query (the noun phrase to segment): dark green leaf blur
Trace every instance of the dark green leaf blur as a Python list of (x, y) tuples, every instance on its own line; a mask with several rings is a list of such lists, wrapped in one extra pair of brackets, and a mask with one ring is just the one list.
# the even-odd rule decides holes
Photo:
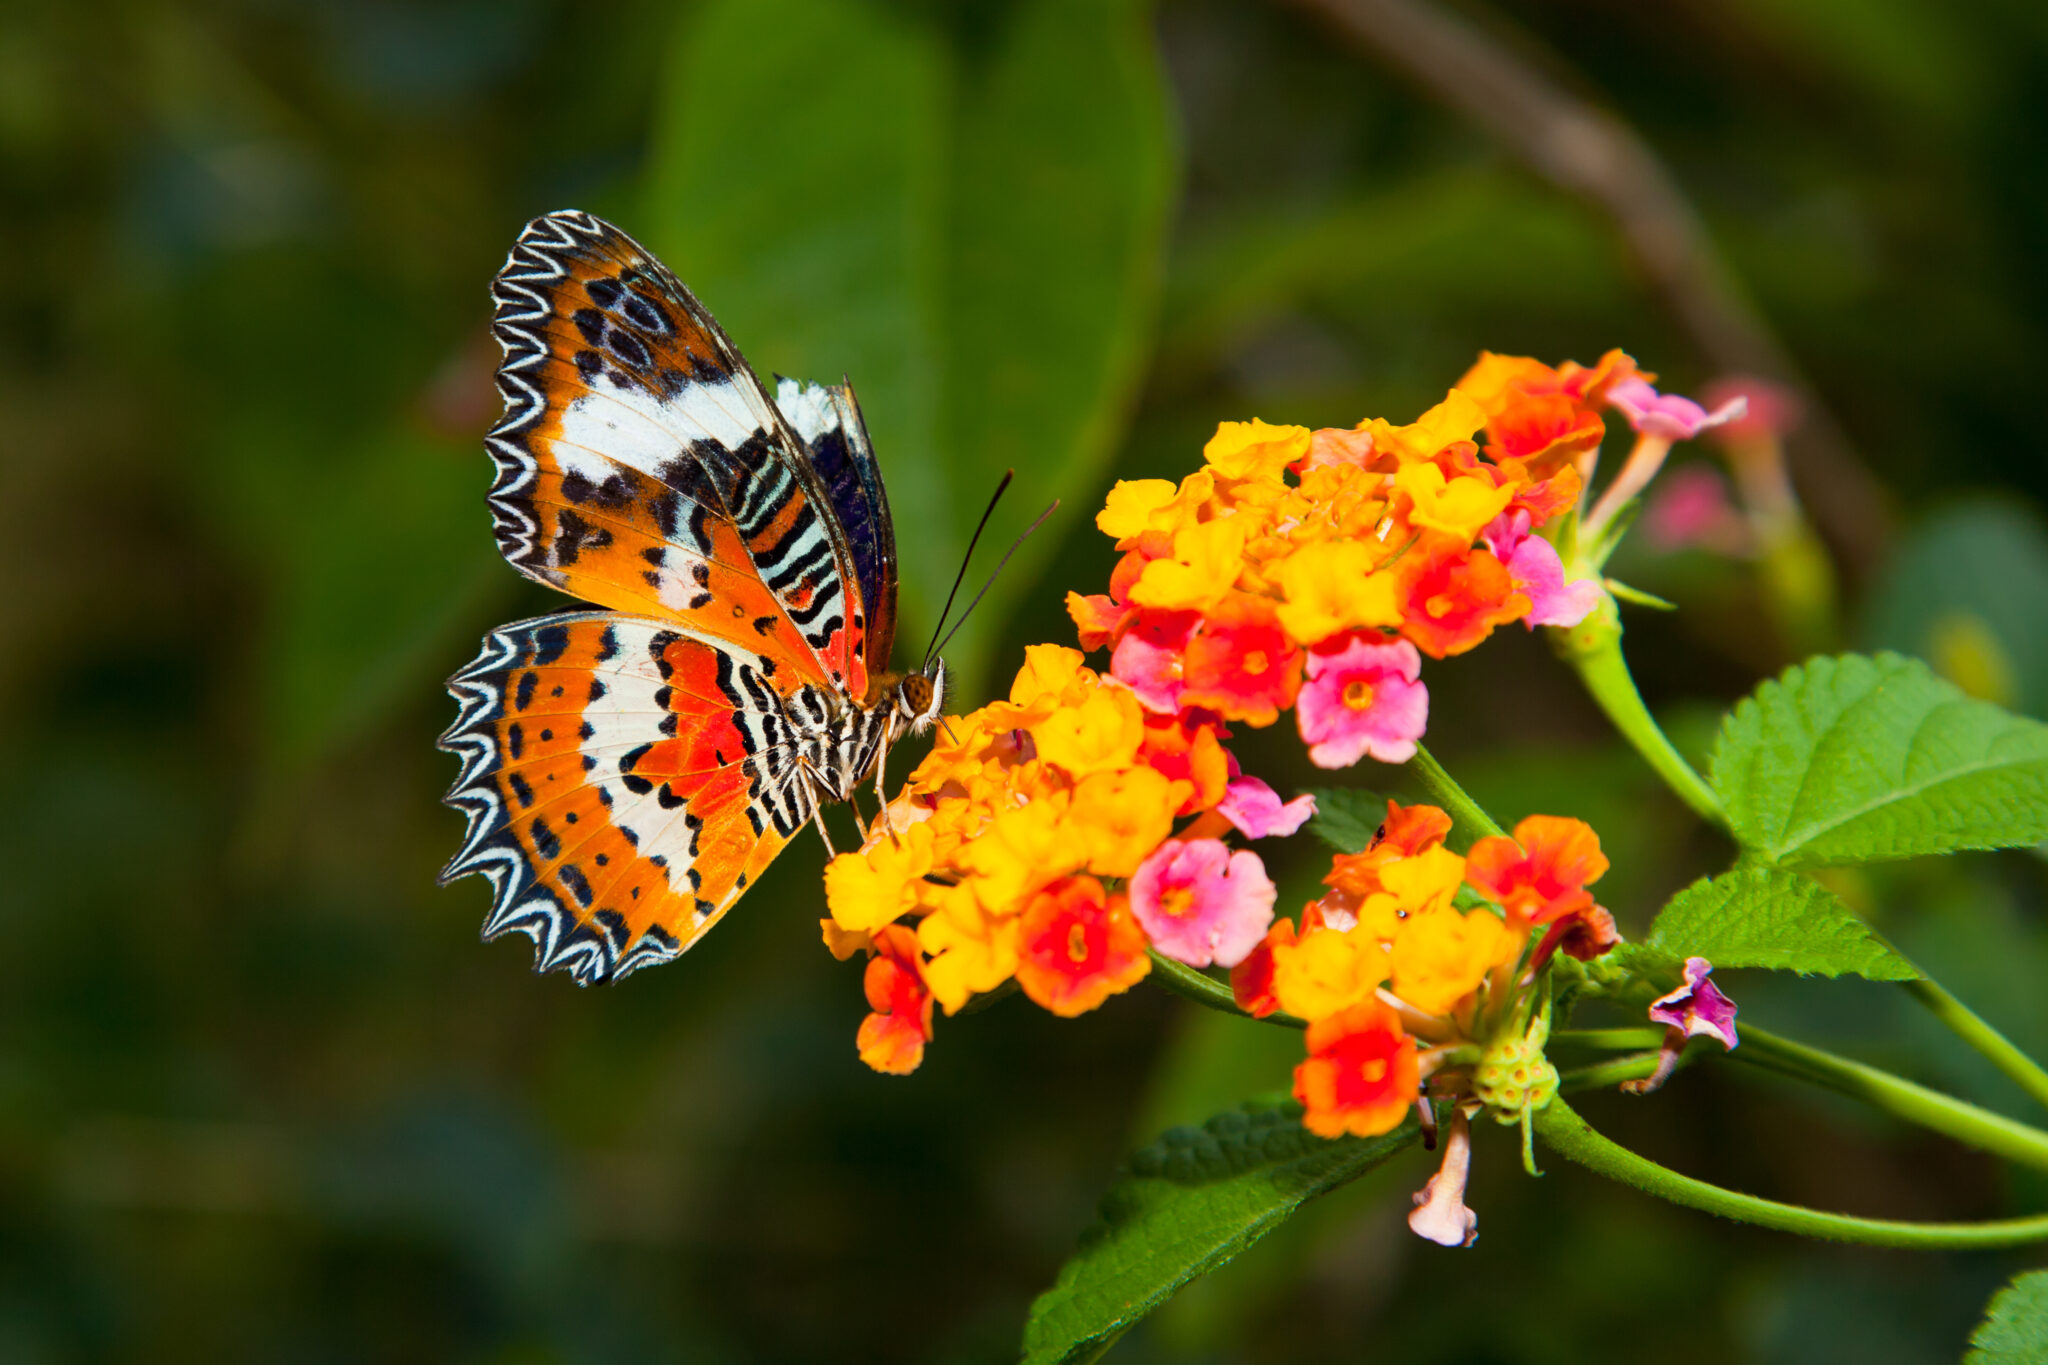
[[(486, 286), (525, 220), (562, 206), (601, 212), (663, 253), (762, 369), (856, 384), (868, 409), (904, 545), (904, 655), (921, 647), (982, 503), (1005, 467), (1019, 472), (996, 539), (1064, 500), (951, 649), (977, 704), (1036, 640), (1072, 641), (1063, 593), (1101, 591), (1114, 555), (1091, 521), (1111, 478), (1182, 475), (1220, 418), (1330, 425), (1417, 415), (1484, 349), (1588, 360), (1617, 344), (1688, 393), (1727, 364), (1601, 207), (1550, 182), (1407, 67), (1346, 41), (1305, 7), (1208, 0), (901, 1), (13, 0), (0, 13), (0, 861), (0, 1359), (9, 1362), (995, 1362), (1016, 1359), (1028, 1304), (1053, 1281), (1124, 1156), (1162, 1132), (1285, 1087), (1301, 1041), (1140, 989), (1075, 1022), (1009, 1001), (948, 1021), (913, 1078), (874, 1076), (854, 1056), (861, 974), (819, 946), (821, 847), (806, 837), (686, 959), (603, 990), (533, 976), (524, 939), (478, 945), (484, 884), (435, 885), (462, 822), (437, 802), (455, 767), (432, 743), (454, 712), (440, 686), (491, 626), (561, 604), (494, 554), (481, 435), (496, 415)], [(2041, 438), (2048, 306), (2048, 10), (2022, 0), (1939, 7), (1898, 0), (1525, 0), (1456, 10), (1501, 51), (1645, 138), (1704, 225), (1734, 297), (1749, 300), (1817, 395), (1801, 489), (1845, 585), (1836, 643), (1914, 653), (1975, 694), (2048, 716), (2048, 447)], [(2022, 1259), (1822, 1248), (1662, 1206), (1568, 1166), (1531, 1181), (1507, 1130), (1479, 1135), (1472, 1251), (1423, 1244), (1402, 1222), (1427, 1160), (1409, 1153), (1308, 1208), (1126, 1336), (1112, 1359), (1142, 1362), (1916, 1362), (1951, 1359)], [(1504, 822), (1538, 810), (1591, 820), (1616, 865), (1600, 889), (1627, 933), (1731, 853), (1659, 788), (1536, 639), (1517, 628), (1429, 672), (1432, 750)], [(1588, 1119), (1664, 1163), (1757, 1194), (1880, 1216), (1969, 1219), (2048, 1207), (2048, 1184), (1750, 1072), (1700, 1065), (1652, 1099), (1586, 1096)], [(2048, 1047), (2048, 862), (1991, 853), (1831, 875), (1827, 887), (2037, 1057)], [(1683, 609), (1628, 612), (1630, 654), (1651, 704), (1699, 758), (1725, 706), (1800, 652), (1749, 562), (1636, 537), (1612, 570)], [(1884, 984), (1724, 972), (1744, 1015), (2028, 1117), (2025, 1098)], [(1288, 733), (1240, 734), (1240, 756), (1284, 791), (1325, 784)], [(1306, 833), (1268, 854), (1287, 910), (1309, 896), (1327, 852)], [(1400, 793), (1402, 774), (1371, 765), (1336, 780)]]

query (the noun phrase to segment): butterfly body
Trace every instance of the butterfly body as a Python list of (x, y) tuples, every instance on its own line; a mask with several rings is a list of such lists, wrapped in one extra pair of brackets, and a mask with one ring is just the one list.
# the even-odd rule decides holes
[(538, 970), (566, 969), (581, 983), (610, 979), (678, 954), (721, 917), (804, 825), (880, 770), (889, 744), (930, 725), (943, 703), (943, 663), (901, 677), (885, 672), (895, 627), (896, 551), (881, 476), (850, 388), (782, 380), (772, 399), (702, 305), (649, 253), (601, 219), (566, 211), (530, 222), (494, 284), (505, 415), (486, 441), (497, 470), (489, 500), (499, 549), (518, 571), (598, 605), (500, 628), (448, 686), (462, 709), (441, 743), (464, 761), (447, 801), (469, 817), (465, 842), (442, 876), (486, 875), (495, 891), (485, 937), (518, 931), (535, 938)]

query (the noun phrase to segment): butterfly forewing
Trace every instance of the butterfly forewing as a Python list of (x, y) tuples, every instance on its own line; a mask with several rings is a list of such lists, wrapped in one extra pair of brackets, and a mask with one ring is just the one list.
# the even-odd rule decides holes
[(805, 679), (863, 696), (869, 684), (868, 611), (852, 549), (802, 442), (701, 304), (665, 267), (620, 231), (586, 214), (563, 211), (530, 222), (494, 284), (495, 331), (507, 355), (497, 377), (507, 412), (488, 440), (498, 470), (490, 497), (499, 549), (520, 572), (604, 606), (680, 621), (790, 668), (786, 687)]

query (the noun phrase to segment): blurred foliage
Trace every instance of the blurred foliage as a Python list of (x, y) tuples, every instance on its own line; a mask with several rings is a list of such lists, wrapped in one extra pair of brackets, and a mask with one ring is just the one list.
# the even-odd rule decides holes
[[(435, 802), (453, 767), (430, 743), (453, 712), (437, 686), (492, 624), (555, 605), (492, 555), (478, 437), (493, 417), (485, 286), (527, 216), (571, 204), (609, 214), (661, 250), (763, 368), (854, 382), (869, 405), (906, 549), (906, 613), (926, 624), (996, 470), (1019, 466), (1013, 526), (1055, 494), (1066, 502), (955, 651), (970, 677), (998, 678), (1030, 640), (1071, 638), (1060, 594), (1101, 583), (1113, 556), (1089, 520), (1109, 477), (1178, 476), (1219, 417), (1344, 424), (1419, 411), (1483, 348), (1583, 358), (1620, 343), (1683, 389), (1711, 378), (1598, 218), (1288, 10), (1226, 0), (956, 7), (910, 0), (692, 4), (341, 0), (17, 0), (0, 15), (0, 387), (6, 600), (0, 1076), (0, 1358), (12, 1360), (974, 1361), (1014, 1359), (1025, 1308), (1073, 1246), (1124, 1152), (1285, 1079), (1286, 1055), (1146, 991), (1072, 1024), (1014, 1005), (951, 1021), (913, 1080), (873, 1077), (853, 1057), (859, 978), (816, 946), (818, 850), (802, 842), (687, 961), (602, 992), (529, 977), (521, 945), (476, 946), (482, 886), (433, 886), (460, 822)], [(2048, 355), (2048, 145), (2048, 18), (2033, 4), (1515, 2), (1475, 13), (1517, 51), (1612, 106), (1649, 138), (1906, 517), (1893, 562), (1853, 603), (1864, 641), (1919, 654), (1965, 688), (2048, 711), (2037, 377)], [(1532, 1183), (1502, 1141), (1478, 1151), (1482, 1242), (1456, 1255), (1417, 1243), (1398, 1215), (1424, 1171), (1409, 1158), (1308, 1211), (1122, 1342), (1116, 1360), (1556, 1360), (1787, 1361), (1954, 1359), (2012, 1260), (1840, 1251), (1716, 1224), (1564, 1171)], [(1616, 858), (1609, 899), (1626, 928), (1727, 855), (1610, 738), (1539, 641), (1515, 630), (1430, 672), (1435, 749), (1504, 820), (1542, 809), (1592, 818)], [(1896, 1216), (1981, 1216), (2047, 1198), (1962, 1153), (1747, 1075), (1696, 1068), (1652, 1104), (1588, 1100), (1589, 1120), (1683, 1170), (1778, 1197)], [(2048, 1046), (2043, 863), (2006, 855), (1891, 867), (1836, 890), (2025, 1046)], [(1784, 663), (1745, 563), (1635, 548), (1619, 573), (1685, 609), (1631, 615), (1630, 651), (1651, 701), (1692, 730)], [(2009, 1106), (2024, 1101), (1881, 986), (1728, 975), (1754, 1018)], [(1289, 735), (1246, 734), (1239, 752), (1282, 788), (1321, 781)], [(1321, 852), (1306, 838), (1272, 857), (1284, 898), (1308, 895)]]

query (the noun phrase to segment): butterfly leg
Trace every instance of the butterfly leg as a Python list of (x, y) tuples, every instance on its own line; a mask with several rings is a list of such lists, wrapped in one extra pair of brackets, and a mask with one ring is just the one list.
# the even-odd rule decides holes
[(877, 819), (884, 833), (893, 836), (894, 832), (885, 791), (886, 766), (888, 754), (889, 733), (885, 726), (879, 746), (875, 777), (875, 789), (879, 807)]

